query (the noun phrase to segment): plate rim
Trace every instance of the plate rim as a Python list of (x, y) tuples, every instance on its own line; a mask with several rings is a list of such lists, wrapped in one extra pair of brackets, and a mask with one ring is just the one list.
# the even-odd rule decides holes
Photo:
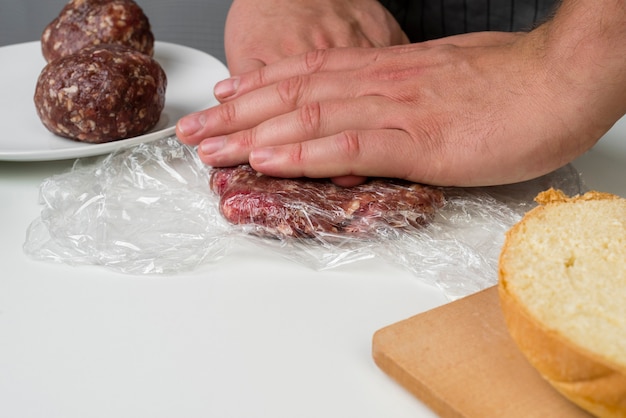
[[(175, 135), (175, 124), (171, 126), (168, 120), (167, 125), (160, 129), (141, 135), (129, 138), (97, 144), (89, 144), (67, 138), (58, 137), (60, 139), (70, 141), (68, 148), (46, 149), (2, 150), (0, 147), (0, 162), (28, 162), (65, 160), (102, 155), (112, 152), (144, 143), (148, 143), (159, 139)], [(155, 56), (159, 50), (187, 51), (212, 61), (215, 65), (214, 71), (224, 71), (224, 77), (228, 77), (228, 70), (225, 64), (210, 53), (185, 45), (164, 41), (155, 41)], [(9, 48), (23, 49), (32, 48), (40, 44), (40, 41), (30, 41), (8, 45), (0, 46), (0, 51)], [(210, 100), (206, 100), (209, 106)], [(72, 147), (73, 142), (76, 146)]]

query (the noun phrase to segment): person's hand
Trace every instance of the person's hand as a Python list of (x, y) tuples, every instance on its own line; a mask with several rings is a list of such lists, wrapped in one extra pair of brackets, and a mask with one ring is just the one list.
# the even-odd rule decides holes
[(274, 62), (280, 59), (312, 50), (335, 47), (380, 47), (408, 43), (408, 39), (390, 13), (376, 0), (263, 0), (234, 0), (229, 11), (225, 27), (225, 49), (228, 67), (232, 74), (240, 74)]
[(586, 45), (584, 51), (567, 48), (554, 52), (541, 31), (536, 30), (528, 34), (489, 33), (469, 34), (427, 43), (387, 48), (342, 48), (317, 51), (286, 59), (258, 70), (225, 80), (215, 87), (222, 105), (182, 118), (176, 128), (181, 142), (199, 146), (199, 157), (207, 164), (220, 167), (247, 162), (264, 174), (285, 177), (337, 178), (344, 185), (356, 184), (364, 176), (396, 177), (431, 184), (467, 186), (509, 183), (529, 179), (560, 167), (588, 149), (625, 111), (623, 66), (604, 60), (603, 73), (580, 62), (606, 53)]

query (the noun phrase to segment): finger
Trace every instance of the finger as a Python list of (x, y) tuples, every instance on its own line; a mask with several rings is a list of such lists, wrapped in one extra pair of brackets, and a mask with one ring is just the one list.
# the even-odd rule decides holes
[(429, 167), (420, 165), (422, 153), (405, 131), (394, 129), (346, 131), (339, 134), (315, 140), (280, 146), (256, 149), (251, 152), (249, 162), (258, 171), (268, 175), (290, 178), (302, 177), (319, 178), (353, 176), (380, 177), (402, 178), (417, 181), (426, 181), (430, 178)]
[(383, 50), (379, 48), (333, 48), (316, 50), (283, 59), (254, 71), (243, 73), (219, 82), (215, 86), (214, 93), (217, 99), (221, 101), (231, 100), (249, 92), (291, 77), (299, 76), (328, 71), (339, 71), (352, 70), (363, 67), (371, 63)]
[(395, 109), (397, 105), (382, 96), (366, 96), (348, 100), (336, 100), (308, 103), (291, 112), (270, 119), (253, 128), (222, 136), (208, 138), (201, 142), (198, 151), (201, 160), (206, 164), (217, 167), (230, 166), (247, 162), (251, 151), (258, 148), (290, 144), (333, 135), (346, 130), (357, 129), (369, 130), (387, 128), (401, 128), (402, 124), (401, 119), (397, 118)]
[[(198, 145), (203, 139), (226, 134), (250, 128), (276, 115), (290, 111), (302, 103), (342, 97), (355, 97), (361, 94), (372, 94), (370, 87), (358, 70), (381, 58), (380, 54), (392, 54), (397, 62), (402, 62), (401, 54), (409, 53), (421, 46), (409, 45), (383, 49), (377, 48), (351, 48), (341, 49), (347, 53), (336, 60), (333, 58), (328, 61), (336, 64), (321, 66), (333, 70), (309, 74), (301, 74), (279, 80), (275, 83), (260, 87), (245, 94), (240, 95), (217, 106), (182, 118), (177, 125), (177, 135), (182, 142), (191, 145)], [(277, 64), (264, 67), (255, 73), (258, 77), (245, 75), (228, 79), (222, 85), (231, 84), (229, 88), (238, 89), (241, 83), (249, 82), (248, 86), (259, 85), (273, 82), (275, 78), (297, 73), (290, 64), (291, 60), (287, 59)], [(333, 57), (339, 57), (338, 50), (317, 51), (321, 55), (328, 54)], [(384, 72), (373, 74), (373, 78), (387, 75), (388, 70), (384, 68)]]
[(364, 85), (358, 86), (353, 83), (350, 76), (343, 73), (326, 73), (293, 77), (254, 91), (236, 100), (224, 103), (208, 109), (185, 116), (177, 122), (176, 133), (182, 142), (191, 145), (196, 145), (205, 139), (250, 129), (276, 116), (290, 112), (303, 105), (336, 98), (351, 98), (357, 96)]

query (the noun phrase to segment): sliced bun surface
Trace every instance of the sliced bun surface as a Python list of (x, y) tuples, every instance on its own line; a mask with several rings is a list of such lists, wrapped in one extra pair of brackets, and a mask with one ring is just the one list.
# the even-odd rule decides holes
[(530, 211), (507, 234), (499, 262), (499, 294), (504, 315), (511, 335), (530, 362), (546, 380), (565, 396), (589, 412), (602, 417), (626, 417), (626, 199), (606, 193), (592, 192), (571, 198), (553, 189), (540, 193), (536, 198), (539, 206)]

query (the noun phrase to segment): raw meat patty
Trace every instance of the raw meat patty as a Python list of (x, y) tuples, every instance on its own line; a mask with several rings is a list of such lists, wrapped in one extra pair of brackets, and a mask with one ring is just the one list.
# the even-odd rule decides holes
[(213, 169), (210, 180), (210, 188), (220, 196), (220, 211), (227, 220), (234, 224), (251, 224), (259, 227), (257, 234), (279, 238), (290, 237), (314, 237), (319, 234), (337, 234), (364, 237), (375, 236), (380, 227), (415, 228), (424, 225), (429, 219), (444, 203), (444, 195), (440, 189), (414, 183), (385, 179), (375, 179), (361, 185), (349, 188), (337, 186), (328, 180), (296, 179), (282, 179), (261, 175), (246, 164), (237, 167)]
[(156, 125), (164, 106), (167, 81), (165, 73), (161, 66), (149, 56), (132, 49), (119, 45), (101, 45), (86, 48), (74, 54), (60, 58), (48, 64), (42, 71), (38, 79), (35, 91), (34, 100), (38, 115), (45, 126), (52, 132), (60, 136), (92, 143), (102, 143), (144, 134)]
[(119, 44), (127, 46), (151, 56), (153, 55), (154, 39), (148, 18), (140, 7), (132, 0), (72, 0), (63, 8), (58, 16), (45, 28), (41, 38), (42, 52), (47, 62), (72, 54), (85, 47), (102, 44)]

